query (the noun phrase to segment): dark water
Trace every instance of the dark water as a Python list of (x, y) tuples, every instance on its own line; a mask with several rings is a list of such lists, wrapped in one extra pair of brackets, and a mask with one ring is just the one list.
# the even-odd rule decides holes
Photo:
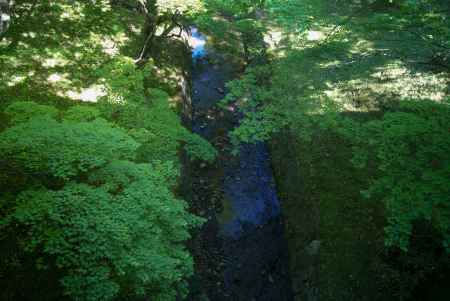
[[(220, 199), (213, 210), (204, 204), (202, 210), (206, 210), (210, 220), (205, 227), (201, 244), (203, 249), (197, 257), (197, 261), (206, 262), (200, 269), (204, 282), (214, 282), (205, 284), (205, 293), (210, 300), (293, 300), (288, 264), (288, 256), (283, 224), (267, 148), (263, 143), (242, 146), (237, 156), (231, 156), (229, 152), (228, 132), (239, 124), (239, 115), (233, 105), (223, 110), (218, 109), (216, 105), (226, 94), (225, 83), (237, 75), (224, 57), (210, 49), (206, 40), (197, 30), (193, 28), (191, 42), (193, 49), (193, 93), (192, 97), (193, 113), (192, 127), (194, 131), (207, 139), (220, 148), (220, 155), (216, 165), (199, 172), (200, 184), (194, 193), (197, 200), (209, 199), (215, 190), (220, 190)], [(219, 179), (218, 185), (208, 185), (215, 179)], [(220, 268), (210, 267), (218, 264)]]

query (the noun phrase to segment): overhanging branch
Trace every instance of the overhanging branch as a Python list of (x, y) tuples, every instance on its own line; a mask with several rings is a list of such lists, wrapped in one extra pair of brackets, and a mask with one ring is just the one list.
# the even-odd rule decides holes
[[(152, 46), (153, 41), (157, 38), (160, 39), (167, 39), (177, 37), (177, 38), (181, 37), (182, 33), (185, 28), (179, 20), (182, 14), (177, 10), (169, 16), (165, 15), (157, 18), (156, 22), (150, 24), (149, 33), (147, 36), (143, 46), (138, 57), (135, 61), (136, 64), (142, 64), (145, 60), (148, 53)], [(157, 35), (156, 33), (157, 29), (156, 27), (159, 26), (167, 22), (168, 22), (164, 27), (161, 34)], [(176, 28), (180, 29), (178, 33), (172, 33)]]

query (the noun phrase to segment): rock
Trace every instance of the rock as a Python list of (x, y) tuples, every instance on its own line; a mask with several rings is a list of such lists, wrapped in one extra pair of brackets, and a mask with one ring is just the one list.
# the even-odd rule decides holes
[(259, 19), (257, 20), (262, 19), (266, 17), (265, 11), (264, 13), (264, 10), (260, 9), (256, 9), (255, 12), (256, 18)]
[(310, 256), (314, 256), (318, 254), (320, 247), (321, 243), (320, 240), (314, 240), (306, 247), (306, 251)]

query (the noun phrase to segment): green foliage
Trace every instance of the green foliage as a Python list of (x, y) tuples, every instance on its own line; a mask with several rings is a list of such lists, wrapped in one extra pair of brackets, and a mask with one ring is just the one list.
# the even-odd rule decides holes
[[(106, 63), (119, 52), (125, 41), (134, 39), (136, 35), (128, 30), (129, 25), (139, 28), (142, 18), (135, 14), (112, 7), (108, 1), (79, 1), (75, 3), (68, 0), (45, 0), (41, 1), (16, 1), (13, 12), (18, 15), (13, 19), (10, 29), (0, 45), (1, 65), (2, 70), (0, 88), (6, 95), (23, 95), (25, 99), (40, 101), (39, 95), (45, 99), (49, 99), (48, 95), (60, 94), (64, 92), (87, 88), (97, 79), (96, 70)], [(130, 38), (125, 40), (125, 34)]]
[[(41, 269), (59, 269), (63, 275), (60, 280), (66, 295), (75, 300), (112, 300), (119, 297), (151, 297), (156, 300), (174, 300), (186, 291), (186, 280), (193, 272), (193, 260), (184, 246), (184, 241), (189, 239), (189, 229), (201, 225), (202, 220), (188, 213), (186, 202), (176, 199), (172, 191), (180, 174), (172, 161), (158, 160), (158, 154), (153, 153), (152, 164), (138, 164), (133, 162), (140, 146), (125, 130), (99, 118), (86, 122), (99, 115), (94, 108), (75, 106), (66, 111), (66, 119), (60, 122), (48, 116), (33, 117), (9, 128), (0, 134), (0, 152), (9, 165), (34, 180), (35, 186), (27, 187), (17, 195), (13, 204), (9, 205), (1, 224), (3, 229), (18, 227), (26, 230), (20, 236), (20, 248), (28, 254), (44, 254), (39, 265)], [(46, 181), (53, 176), (62, 180), (57, 187), (54, 180)], [(149, 156), (156, 150), (147, 149)], [(42, 107), (30, 105), (37, 108), (41, 111)]]
[(205, 3), (208, 10), (212, 13), (216, 13), (218, 12), (227, 16), (238, 16), (248, 14), (251, 7), (249, 1), (243, 1), (239, 0), (237, 1), (215, 0), (206, 0)]
[[(187, 16), (194, 13), (198, 12), (202, 7), (202, 1), (196, 0), (156, 0), (156, 4), (158, 8), (161, 13), (173, 13), (177, 12)], [(147, 2), (151, 2), (153, 1), (149, 1)]]
[(422, 101), (401, 103), (401, 112), (390, 112), (385, 114), (381, 120), (375, 120), (363, 125), (358, 133), (358, 148), (356, 155), (358, 166), (365, 166), (368, 160), (376, 160), (379, 172), (370, 188), (365, 194), (368, 196), (372, 195), (383, 200), (388, 214), (388, 225), (386, 229), (386, 245), (391, 246), (397, 246), (406, 251), (408, 247), (413, 227), (413, 222), (422, 219), (429, 220), (443, 236), (445, 248), (450, 251), (449, 245), (450, 221), (450, 182), (450, 141), (448, 137), (448, 130), (450, 126), (450, 109), (447, 103), (442, 105), (431, 102)]
[(76, 300), (110, 300), (118, 296), (120, 292), (126, 292), (132, 296), (145, 296), (150, 292), (155, 300), (174, 300), (178, 291), (173, 289), (182, 285), (184, 279), (192, 273), (192, 260), (181, 242), (189, 238), (188, 228), (199, 224), (200, 220), (189, 215), (185, 210), (186, 204), (175, 199), (165, 184), (165, 178), (146, 165), (139, 165), (125, 161), (115, 161), (94, 174), (90, 180), (95, 182), (94, 188), (85, 184), (69, 183), (60, 191), (43, 190), (29, 190), (20, 194), (17, 201), (18, 205), (10, 218), (12, 222), (29, 228), (25, 240), (25, 248), (29, 251), (39, 250), (56, 258), (56, 266), (65, 271), (65, 275), (61, 280), (67, 295)]
[(286, 0), (274, 0), (272, 1), (268, 1), (267, 10), (272, 18), (280, 25), (284, 28), (286, 28), (293, 33), (300, 34), (310, 28), (311, 24), (314, 20), (314, 17), (323, 12), (324, 6), (323, 1), (305, 0), (306, 1)]
[(4, 158), (21, 165), (31, 172), (39, 172), (65, 179), (73, 178), (81, 172), (85, 173), (103, 166), (112, 159), (133, 159), (139, 144), (129, 137), (123, 129), (113, 128), (111, 124), (104, 120), (98, 119), (92, 122), (82, 122), (78, 123), (66, 122), (60, 123), (53, 119), (42, 117), (37, 117), (7, 129), (1, 134), (0, 151)]
[(273, 95), (275, 89), (278, 89), (278, 86), (274, 86), (274, 90), (268, 90), (266, 85), (272, 74), (272, 68), (267, 66), (256, 66), (258, 67), (248, 68), (245, 73), (240, 79), (229, 82), (227, 86), (230, 91), (222, 102), (222, 106), (231, 102), (236, 102), (241, 110), (245, 113), (245, 117), (241, 122), (240, 126), (233, 130), (231, 136), (235, 144), (239, 144), (239, 141), (250, 143), (269, 139), (271, 135), (277, 132), (287, 124), (270, 109), (277, 106), (269, 106), (270, 100)]
[(19, 123), (29, 121), (31, 118), (40, 116), (43, 117), (47, 116), (53, 118), (57, 117), (58, 113), (57, 109), (51, 106), (45, 105), (41, 105), (31, 101), (18, 101), (9, 105), (5, 110), (5, 112), (11, 120), (12, 123)]
[(216, 149), (207, 141), (198, 135), (189, 133), (183, 139), (186, 144), (184, 148), (191, 159), (197, 159), (207, 161), (211, 163), (216, 159), (218, 153)]
[(108, 93), (102, 102), (102, 111), (108, 119), (112, 119), (121, 126), (131, 130), (130, 134), (137, 138), (142, 145), (138, 153), (138, 160), (144, 162), (155, 160), (177, 162), (180, 143), (187, 142), (189, 155), (194, 158), (211, 161), (216, 157), (216, 151), (208, 142), (186, 130), (182, 125), (179, 117), (170, 105), (169, 95), (163, 90), (153, 88), (145, 91), (144, 84), (144, 78), (149, 75), (152, 67), (150, 63), (141, 69), (136, 69), (133, 61), (125, 58), (120, 58), (111, 62), (99, 71), (100, 75)]
[[(17, 290), (9, 289), (5, 295), (18, 300), (23, 296), (12, 282), (29, 284), (28, 277), (43, 277), (39, 271), (49, 276), (49, 287), (56, 287), (58, 279), (68, 299), (77, 300), (106, 300), (148, 298), (155, 300), (175, 300), (186, 293), (186, 280), (193, 272), (192, 258), (184, 246), (191, 228), (201, 225), (201, 220), (188, 213), (186, 203), (174, 196), (179, 174), (179, 149), (185, 143), (193, 148), (192, 155), (210, 160), (216, 152), (211, 145), (183, 128), (167, 94), (160, 90), (145, 91), (144, 78), (150, 74), (149, 68), (158, 69), (151, 64), (137, 69), (133, 58), (141, 46), (146, 18), (139, 11), (127, 9), (127, 1), (26, 0), (15, 2), (11, 26), (6, 34), (0, 38), (0, 108), (6, 119), (0, 126), (0, 188), (3, 194), (0, 203), (1, 247), (14, 252), (14, 258), (0, 261), (0, 282)], [(188, 16), (201, 9), (201, 1), (152, 1), (158, 4), (161, 24), (169, 24), (175, 14), (182, 13)], [(95, 102), (81, 105), (81, 100)], [(139, 3), (128, 1), (132, 8)], [(58, 292), (52, 292), (51, 300)]]
[[(350, 143), (358, 146), (354, 161), (358, 166), (367, 159), (377, 166), (378, 173), (372, 176), (367, 169), (368, 176), (376, 179), (371, 191), (383, 192), (382, 198), (387, 210), (386, 244), (406, 250), (412, 229), (412, 223), (419, 219), (431, 219), (444, 237), (448, 231), (448, 208), (444, 205), (448, 200), (444, 187), (448, 186), (449, 180), (446, 170), (448, 157), (445, 133), (447, 125), (437, 113), (425, 118), (421, 115), (425, 109), (449, 113), (446, 106), (433, 108), (428, 99), (432, 98), (437, 102), (447, 94), (445, 83), (449, 75), (439, 71), (448, 69), (448, 52), (447, 41), (448, 15), (445, 4), (434, 1), (422, 1), (413, 3), (404, 1), (356, 1), (349, 6), (334, 5), (325, 1), (294, 3), (299, 1), (270, 1), (266, 6), (287, 38), (279, 47), (272, 50), (274, 56), (270, 66), (249, 69), (243, 77), (228, 84), (231, 92), (226, 101), (236, 101), (245, 117), (232, 134), (233, 141), (252, 142), (271, 139), (280, 129), (288, 128), (300, 138), (307, 141), (318, 127), (345, 134)], [(413, 101), (410, 106), (417, 106), (416, 102), (424, 101), (421, 113), (411, 107), (398, 109), (396, 102)], [(381, 120), (363, 125), (377, 114), (385, 117)], [(429, 64), (428, 68), (418, 64), (413, 66), (411, 62), (421, 61)], [(292, 32), (298, 29), (300, 36), (288, 37)], [(393, 112), (384, 114), (386, 110), (406, 110), (407, 112)], [(438, 167), (430, 167), (429, 162), (440, 162)], [(337, 13), (332, 17), (324, 14), (331, 10)], [(354, 120), (363, 120), (361, 127)]]
[(189, 132), (181, 125), (181, 121), (179, 117), (169, 105), (169, 96), (163, 91), (156, 89), (150, 89), (147, 103), (127, 102), (123, 104), (118, 104), (104, 103), (102, 107), (104, 112), (109, 118), (113, 118), (120, 125), (131, 130), (130, 134), (138, 140), (142, 145), (138, 152), (138, 161), (147, 162), (155, 160), (178, 162), (178, 154), (180, 143), (185, 142), (188, 154), (193, 158), (210, 161), (214, 160), (217, 152), (211, 144), (197, 135)]
[(221, 0), (205, 0), (205, 5), (206, 11), (196, 18), (196, 26), (200, 27), (201, 31), (209, 33), (211, 37), (217, 41), (215, 47), (221, 48), (220, 50), (232, 55), (236, 58), (249, 62), (254, 59), (260, 56), (264, 49), (263, 45), (263, 33), (266, 29), (258, 18), (256, 18), (257, 12), (261, 13), (266, 1), (252, 0), (225, 1)]
[(137, 69), (132, 58), (118, 57), (106, 65), (98, 71), (98, 74), (106, 88), (107, 96), (109, 102), (120, 103), (130, 102), (131, 103), (142, 103), (145, 101), (144, 76), (150, 66), (143, 69)]
[(78, 122), (85, 122), (92, 121), (96, 119), (101, 115), (100, 111), (93, 107), (86, 106), (80, 105), (75, 105), (67, 110), (64, 114), (64, 119), (66, 120)]
[[(308, 265), (312, 259), (299, 252), (315, 236), (322, 241), (318, 274), (327, 275), (315, 283), (313, 278), (307, 286), (319, 291), (317, 298), (327, 300), (357, 300), (380, 294), (380, 299), (406, 300), (415, 286), (437, 269), (446, 270), (449, 265), (435, 263), (448, 256), (450, 225), (449, 108), (443, 101), (449, 94), (448, 85), (450, 65), (450, 7), (448, 1), (438, 0), (403, 1), (377, 0), (298, 1), (282, 0), (261, 1), (264, 11), (259, 11), (255, 1), (228, 1), (213, 0), (206, 1), (210, 16), (220, 10), (220, 17), (213, 18), (203, 17), (199, 23), (220, 46), (227, 43), (231, 55), (243, 56), (242, 45), (250, 41), (253, 53), (257, 53), (259, 45), (250, 40), (265, 38), (267, 51), (259, 49), (267, 59), (260, 62), (251, 61), (242, 77), (227, 84), (230, 91), (224, 102), (235, 102), (244, 117), (231, 135), (233, 143), (265, 141), (274, 141), (273, 146), (283, 158), (274, 158), (274, 166), (280, 170), (278, 181), (289, 189), (280, 189), (281, 193), (294, 190), (296, 194), (286, 203), (299, 209), (290, 215), (289, 226), (293, 239), (302, 242), (292, 248), (294, 273)], [(310, 291), (301, 283), (297, 290), (307, 295)], [(447, 254), (436, 244), (437, 240), (447, 248)], [(305, 221), (299, 222), (297, 216), (305, 213)], [(373, 202), (363, 202), (363, 195)], [(430, 259), (430, 253), (439, 259)]]

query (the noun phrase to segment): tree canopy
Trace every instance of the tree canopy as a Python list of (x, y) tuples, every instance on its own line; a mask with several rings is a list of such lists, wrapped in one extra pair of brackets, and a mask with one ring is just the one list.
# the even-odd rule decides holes
[[(183, 127), (174, 100), (179, 79), (154, 78), (157, 68), (153, 58), (147, 57), (143, 65), (136, 67), (135, 60), (142, 46), (148, 16), (139, 11), (139, 1), (47, 1), (17, 1), (10, 7), (11, 19), (8, 30), (1, 34), (0, 49), (1, 80), (0, 87), (0, 191), (0, 239), (2, 254), (0, 262), (0, 281), (2, 288), (0, 299), (24, 299), (35, 296), (48, 300), (106, 300), (150, 298), (154, 300), (175, 300), (187, 293), (187, 281), (193, 273), (193, 260), (186, 246), (190, 231), (202, 225), (203, 219), (189, 213), (189, 205), (177, 193), (181, 162), (180, 152), (186, 152), (191, 160), (215, 161), (216, 150), (206, 141)], [(162, 1), (158, 6), (158, 16), (164, 24), (169, 15), (187, 16), (195, 3)], [(149, 86), (152, 80), (165, 81), (170, 88)], [(179, 74), (181, 67), (173, 64), (170, 71)]]
[[(448, 232), (450, 225), (448, 221), (448, 161), (447, 131), (448, 125), (448, 93), (446, 89), (449, 68), (448, 25), (448, 5), (442, 1), (356, 1), (346, 6), (333, 5), (324, 1), (313, 3), (296, 1), (285, 3), (270, 1), (265, 4), (281, 34), (285, 34), (280, 46), (272, 48), (273, 59), (270, 65), (250, 67), (241, 79), (228, 83), (231, 92), (224, 101), (237, 101), (246, 116), (233, 134), (236, 141), (251, 142), (270, 139), (281, 130), (289, 128), (308, 140), (315, 127), (327, 127), (346, 136), (355, 146), (355, 163), (363, 156), (368, 160), (377, 162), (380, 171), (369, 190), (384, 192), (381, 198), (390, 212), (386, 229), (386, 243), (406, 250), (413, 221), (422, 218), (432, 220), (444, 236), (443, 245), (448, 246)], [(379, 112), (385, 117), (367, 124), (342, 114), (346, 112), (364, 112), (368, 115)], [(338, 12), (332, 17), (324, 14), (332, 9)], [(298, 30), (298, 36), (292, 36), (292, 30)]]
[[(30, 291), (47, 300), (108, 300), (127, 299), (178, 300), (187, 294), (188, 279), (194, 274), (194, 262), (185, 244), (204, 221), (190, 212), (189, 203), (179, 195), (181, 158), (202, 162), (202, 167), (214, 162), (218, 153), (210, 143), (183, 126), (180, 116), (180, 97), (189, 90), (190, 59), (183, 37), (193, 24), (208, 36), (210, 44), (243, 72), (228, 84), (222, 106), (235, 103), (242, 118), (230, 134), (235, 153), (242, 143), (268, 142), (274, 150), (278, 141), (290, 149), (289, 165), (303, 170), (290, 179), (276, 179), (299, 187), (301, 176), (311, 177), (303, 197), (324, 208), (326, 219), (322, 249), (323, 289), (318, 295), (325, 300), (357, 300), (364, 285), (370, 286), (363, 270), (373, 272), (378, 291), (394, 292), (399, 301), (411, 298), (411, 288), (437, 270), (435, 262), (447, 262), (450, 249), (450, 89), (450, 3), (445, 0), (187, 0), (15, 0), (0, 0), (0, 269), (1, 299), (16, 300), (30, 298)], [(363, 237), (378, 259), (384, 256), (391, 260), (366, 261), (368, 268), (359, 262), (347, 270), (348, 256), (339, 267), (334, 256)], [(355, 200), (339, 203), (333, 195), (341, 190)], [(361, 282), (329, 276), (345, 273), (359, 275)], [(381, 232), (382, 248), (368, 231)], [(350, 221), (337, 216), (341, 211), (349, 211)], [(294, 249), (294, 266), (303, 253)], [(423, 261), (423, 257), (436, 256), (435, 261)], [(389, 278), (372, 271), (388, 271)], [(313, 195), (317, 186), (326, 191)], [(349, 226), (361, 228), (362, 236)], [(352, 255), (365, 250), (352, 248)], [(329, 229), (342, 227), (341, 234)], [(418, 271), (410, 278), (406, 271)], [(325, 187), (322, 179), (331, 180)]]

